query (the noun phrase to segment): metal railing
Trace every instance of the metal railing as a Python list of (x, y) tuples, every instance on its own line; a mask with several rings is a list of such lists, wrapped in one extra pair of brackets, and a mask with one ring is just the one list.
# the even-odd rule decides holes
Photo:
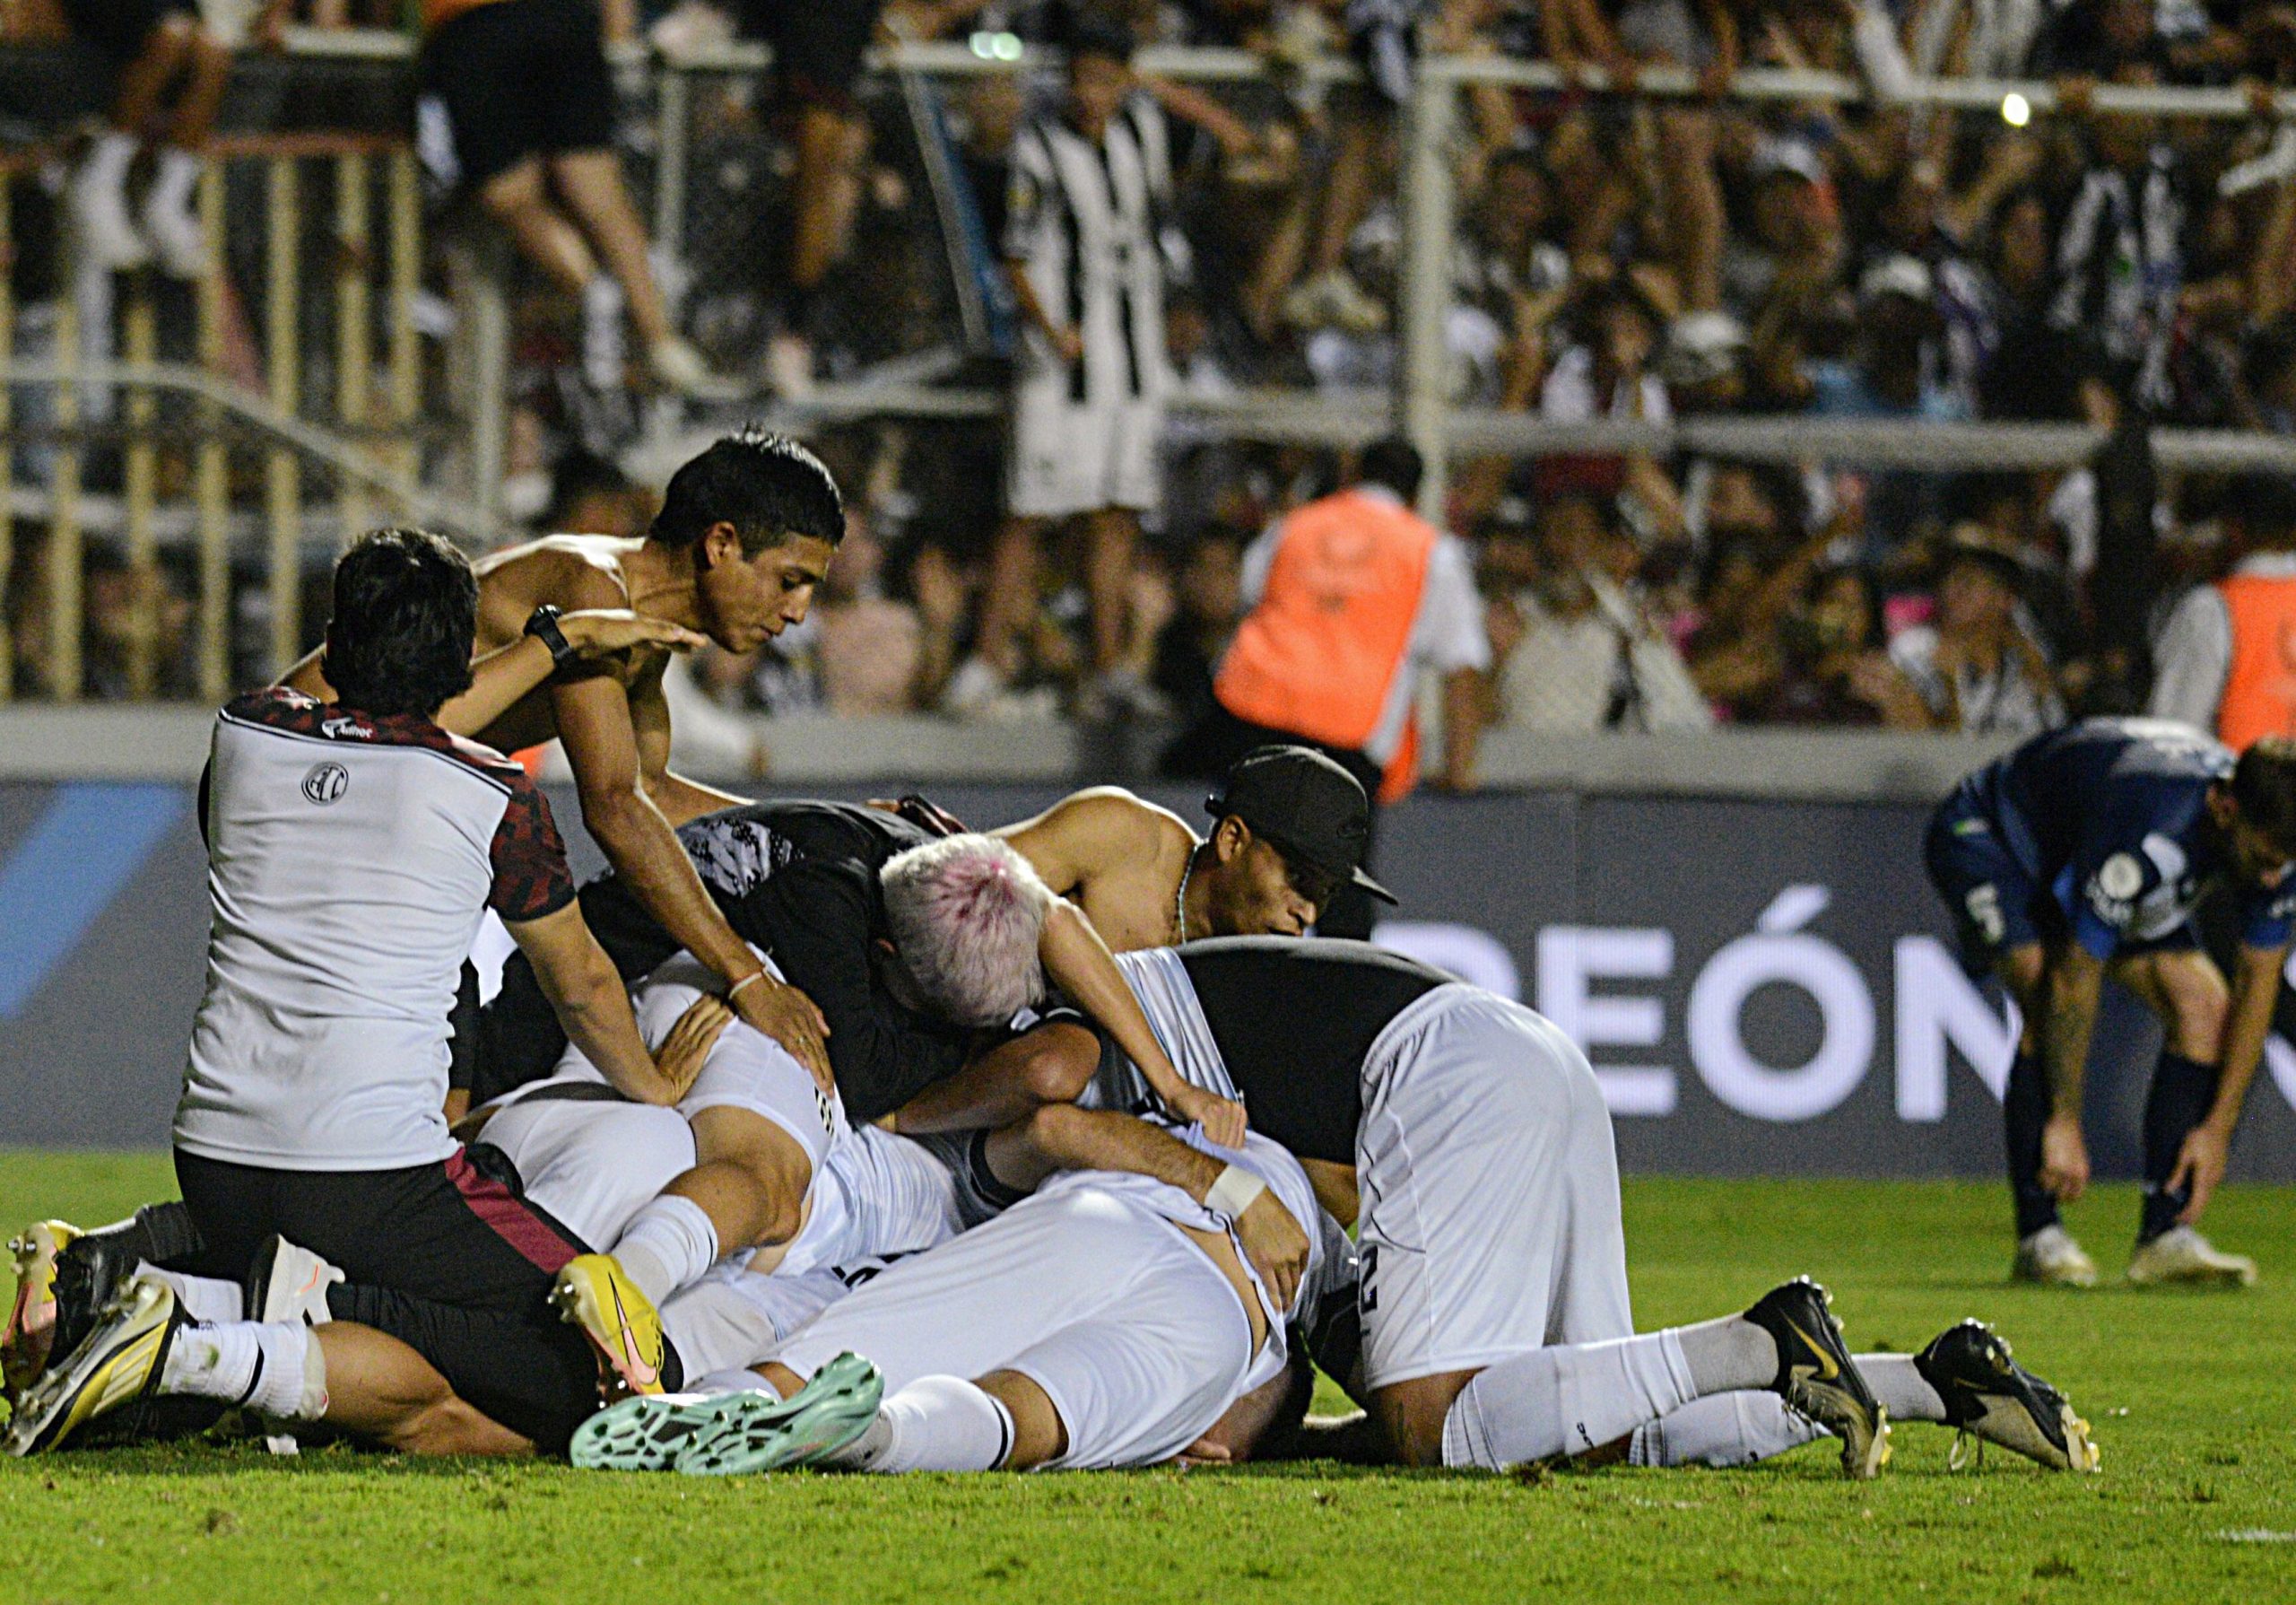
[[(190, 548), (197, 696), (217, 701), (233, 684), (234, 557), (259, 549), (267, 628), (261, 665), (275, 671), (301, 653), (303, 554), (316, 530), (358, 529), (380, 510), (479, 534), (457, 502), (422, 484), (422, 368), (413, 313), (424, 244), (414, 158), (401, 143), (359, 135), (300, 134), (217, 140), (197, 193), (209, 265), (189, 290), (190, 326), (173, 357), (161, 353), (162, 303), (175, 295), (151, 268), (114, 275), (81, 269), (68, 243), (47, 360), (27, 360), (13, 344), (17, 310), (0, 283), (0, 407), (9, 442), (0, 460), (0, 592), (13, 575), (19, 521), (44, 520), (48, 693), (67, 702), (83, 693), (83, 582), (91, 521), (116, 537), (131, 584), (124, 669), (126, 694), (141, 699), (157, 688), (161, 548)], [(117, 495), (94, 494), (88, 470), (100, 455), (117, 460)], [(260, 461), (260, 494), (235, 493), (235, 471)], [(226, 259), (259, 244), (255, 274), (234, 276)], [(230, 377), (232, 346), (244, 365), (252, 335), (260, 373)], [(0, 204), (0, 258), (13, 254), (13, 215)], [(308, 371), (331, 371), (331, 395), (305, 395)], [(17, 453), (32, 454), (45, 471), (18, 484)], [(315, 272), (308, 232), (316, 224), (325, 243)], [(326, 501), (321, 519), (305, 502), (315, 482)], [(260, 333), (247, 326), (247, 298), (260, 305)], [(0, 617), (0, 666), (13, 655)], [(324, 331), (323, 354), (307, 342), (315, 327)], [(46, 397), (45, 408), (27, 407), (19, 395)]]
[[(41, 362), (12, 345), (17, 310), (0, 289), (0, 592), (15, 567), (18, 518), (44, 517), (51, 692), (65, 702), (82, 693), (83, 573), (92, 517), (115, 526), (130, 572), (151, 572), (163, 547), (194, 553), (197, 695), (213, 701), (233, 681), (234, 558), (261, 553), (264, 668), (276, 669), (301, 650), (304, 559), (335, 536), (387, 514), (419, 519), (486, 542), (500, 535), (511, 325), (499, 257), (480, 248), (449, 253), (457, 346), (431, 389), (415, 327), (426, 242), (414, 158), (402, 142), (359, 135), (296, 135), (222, 142), (199, 193), (212, 259), (196, 291), (189, 352), (167, 352), (160, 288), (148, 274), (121, 278), (116, 353), (91, 355), (83, 301), (60, 297), (52, 353)], [(1568, 78), (1549, 63), (1494, 57), (1429, 57), (1399, 126), (1403, 229), (1396, 384), (1378, 395), (1256, 389), (1214, 399), (1181, 397), (1173, 410), (1183, 436), (1320, 445), (1355, 443), (1398, 423), (1428, 456), (1430, 505), (1440, 498), (1443, 464), (1471, 455), (1694, 451), (1781, 462), (1829, 458), (1887, 467), (2060, 468), (2092, 458), (2103, 436), (2076, 424), (1861, 424), (1770, 417), (1700, 416), (1669, 424), (1572, 423), (1448, 403), (1445, 330), (1457, 200), (1452, 156), (1462, 95), (1471, 88), (1605, 88), (1599, 72)], [(889, 368), (871, 379), (822, 385), (799, 405), (745, 395), (714, 409), (656, 407), (631, 466), (655, 480), (737, 407), (797, 429), (866, 417), (998, 419), (1003, 396)], [(653, 219), (662, 240), (679, 240), (693, 183), (691, 92), (696, 74), (761, 74), (770, 53), (739, 43), (669, 55), (621, 46), (617, 65), (652, 75)], [(2169, 469), (2296, 468), (2296, 441), (2232, 431), (2159, 430), (2152, 446)], [(1048, 57), (996, 41), (891, 46), (874, 53), (876, 69), (939, 78), (1033, 72)], [(2250, 117), (2249, 98), (2234, 90), (2099, 86), (2095, 109), (2217, 120)], [(1892, 103), (1992, 111), (2013, 97), (2044, 118), (2058, 105), (2048, 83), (1916, 79)], [(1874, 100), (1862, 81), (1826, 73), (1748, 70), (1727, 92), (1751, 101)], [(408, 63), (412, 42), (400, 33), (291, 30), (291, 52), (315, 59)], [(1210, 84), (1267, 76), (1266, 64), (1242, 50), (1147, 50), (1143, 70)], [(148, 695), (156, 683), (154, 597), (139, 589), (126, 669), (129, 695)], [(242, 285), (260, 306), (260, 373), (229, 373)], [(1639, 75), (1633, 92), (1663, 99), (1698, 92), (1690, 74), (1655, 69)], [(87, 470), (107, 450), (120, 461), (116, 500), (96, 494)], [(1312, 61), (1296, 79), (1326, 85), (1358, 76), (1346, 59)], [(308, 248), (313, 217), (324, 218), (326, 266), (315, 273)], [(17, 451), (40, 453), (34, 475), (12, 475)], [(11, 220), (0, 192), (0, 254), (9, 249)], [(2278, 113), (2296, 121), (2296, 93), (2280, 93)]]

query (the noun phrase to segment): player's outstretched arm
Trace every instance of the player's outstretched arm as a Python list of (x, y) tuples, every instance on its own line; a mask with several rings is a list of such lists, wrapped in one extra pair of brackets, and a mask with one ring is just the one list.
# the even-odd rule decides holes
[[(1203, 1204), (1229, 1165), (1219, 1158), (1190, 1146), (1144, 1121), (1114, 1111), (1080, 1109), (1070, 1103), (1043, 1105), (1026, 1121), (991, 1134), (987, 1146), (988, 1167), (1001, 1183), (1019, 1191), (1031, 1191), (1052, 1174), (1066, 1170), (1100, 1170), (1140, 1173), (1168, 1183)], [(1311, 1250), (1302, 1227), (1272, 1191), (1264, 1189), (1233, 1221), (1245, 1253), (1282, 1308), (1291, 1308)]]
[[(465, 737), (477, 738), (519, 702), (548, 681), (559, 667), (550, 648), (538, 637), (522, 636), (516, 641), (474, 659), (472, 687), (442, 705), (434, 720), (442, 728)], [(576, 662), (595, 663), (632, 651), (691, 650), (706, 644), (706, 638), (680, 625), (620, 608), (599, 608), (564, 613), (556, 620)], [(279, 685), (330, 702), (335, 692), (326, 677), (321, 650), (315, 650), (282, 676)]]
[(2186, 1138), (2168, 1184), (2170, 1191), (2184, 1191), (2188, 1199), (2177, 1218), (2185, 1225), (2198, 1221), (2228, 1170), (2230, 1147), (2263, 1053), (2290, 948), (2287, 945), (2267, 948), (2243, 945), (2232, 981), (2231, 997), (2220, 1057), (2217, 1093), (2209, 1113)]
[(638, 736), (628, 694), (615, 679), (599, 675), (555, 685), (551, 691), (558, 730), (575, 775), (586, 824), (624, 884), (673, 938), (728, 984), (727, 999), (744, 1020), (775, 1039), (808, 1068), (824, 1094), (835, 1090), (826, 1051), (827, 1023), (804, 995), (772, 977), (726, 921), (643, 781)]
[(622, 979), (582, 918), (578, 903), (569, 903), (555, 912), (530, 920), (506, 921), (506, 928), (527, 959), (570, 1039), (618, 1091), (635, 1101), (661, 1106), (676, 1103), (699, 1068), (699, 1056), (688, 1066), (683, 1086), (659, 1069), (643, 1042)]
[(1039, 959), (1053, 983), (1105, 1029), (1137, 1066), (1163, 1106), (1179, 1119), (1201, 1123), (1208, 1138), (1218, 1146), (1234, 1147), (1242, 1144), (1248, 1123), (1244, 1106), (1186, 1081), (1157, 1040), (1139, 1004), (1090, 920), (1071, 903), (1056, 902), (1046, 921), (1039, 945)]

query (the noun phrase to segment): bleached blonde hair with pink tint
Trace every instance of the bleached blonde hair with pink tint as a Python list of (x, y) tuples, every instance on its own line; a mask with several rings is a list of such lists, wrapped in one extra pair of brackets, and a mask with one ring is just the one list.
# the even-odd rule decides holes
[(1022, 1008), (1041, 1002), (1047, 990), (1037, 954), (1054, 895), (1022, 855), (1000, 838), (970, 833), (947, 836), (906, 850), (889, 861), (881, 873), (891, 935), (900, 958), (930, 1007), (960, 1025), (979, 1027), (1003, 1025)]

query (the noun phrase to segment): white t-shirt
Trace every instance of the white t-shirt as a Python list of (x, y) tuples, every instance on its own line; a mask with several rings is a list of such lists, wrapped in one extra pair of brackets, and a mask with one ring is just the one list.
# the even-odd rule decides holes
[(222, 1161), (293, 1171), (377, 1171), (438, 1163), (456, 1151), (443, 1116), (449, 1057), (449, 1017), (462, 964), (489, 907), (513, 924), (565, 907), (576, 890), (546, 800), (516, 763), (415, 716), (374, 718), (276, 687), (239, 697), (219, 713), (203, 798), (213, 914), (205, 992), (196, 1012), (174, 1137), (179, 1149)]

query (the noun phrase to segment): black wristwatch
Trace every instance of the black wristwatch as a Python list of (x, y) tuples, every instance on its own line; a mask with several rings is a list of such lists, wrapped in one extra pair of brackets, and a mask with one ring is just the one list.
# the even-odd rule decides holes
[(554, 669), (564, 667), (577, 657), (576, 650), (568, 640), (559, 624), (562, 609), (552, 605), (544, 605), (535, 608), (526, 622), (523, 634), (539, 639), (552, 654)]

